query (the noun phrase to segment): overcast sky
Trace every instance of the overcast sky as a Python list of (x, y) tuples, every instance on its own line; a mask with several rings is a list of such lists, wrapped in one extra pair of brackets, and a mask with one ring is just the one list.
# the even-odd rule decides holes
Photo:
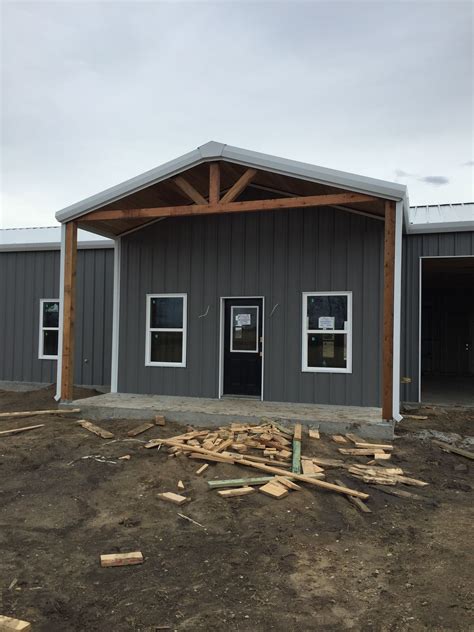
[(473, 4), (469, 2), (386, 1), (368, 2), (224, 2), (15, 2), (2, 2), (2, 199), (0, 227), (53, 225), (55, 211), (178, 156), (210, 140), (365, 175), (408, 184), (411, 204), (473, 201)]

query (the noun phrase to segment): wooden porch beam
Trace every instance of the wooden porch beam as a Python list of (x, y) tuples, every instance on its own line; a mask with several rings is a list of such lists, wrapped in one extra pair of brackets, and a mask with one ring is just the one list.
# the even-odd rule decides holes
[(222, 198), (221, 203), (229, 203), (234, 201), (238, 196), (248, 185), (255, 176), (258, 170), (252, 168), (248, 168), (244, 173), (234, 184), (226, 193)]
[(197, 204), (203, 205), (208, 203), (206, 199), (182, 176), (178, 176), (174, 178), (173, 177), (173, 181), (178, 188), (191, 200)]
[(393, 416), (393, 383), (394, 307), (394, 287), (395, 265), (395, 233), (396, 211), (395, 202), (389, 201), (385, 201), (384, 258), (383, 314), (383, 341), (382, 362), (383, 366), (382, 377), (382, 418), (385, 420), (391, 420)]
[(213, 162), (215, 163), (210, 163), (209, 182), (209, 204), (217, 204), (220, 199), (220, 166), (218, 162)]
[(338, 193), (334, 194), (263, 200), (256, 200), (225, 203), (223, 197), (218, 204), (199, 204), (180, 206), (144, 208), (117, 210), (99, 210), (93, 211), (81, 217), (81, 222), (121, 219), (154, 218), (176, 216), (186, 216), (210, 214), (258, 211), (308, 207), (339, 205), (364, 202), (375, 202), (377, 198), (364, 194), (354, 193)]
[(61, 383), (61, 400), (69, 401), (73, 400), (74, 369), (75, 315), (76, 279), (77, 241), (77, 225), (75, 221), (70, 221), (66, 225), (64, 271), (63, 326), (62, 360)]

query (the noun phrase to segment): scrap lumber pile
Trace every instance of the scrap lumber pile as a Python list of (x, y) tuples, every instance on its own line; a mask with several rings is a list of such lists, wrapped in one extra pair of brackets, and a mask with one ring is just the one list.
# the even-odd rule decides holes
[[(258, 425), (235, 423), (212, 430), (196, 430), (188, 428), (189, 432), (166, 439), (162, 438), (154, 439), (145, 444), (145, 448), (165, 447), (170, 458), (185, 455), (190, 459), (205, 461), (195, 472), (198, 477), (208, 470), (210, 463), (229, 463), (259, 470), (261, 475), (221, 480), (209, 480), (207, 485), (221, 497), (228, 499), (250, 495), (257, 491), (275, 499), (285, 498), (292, 491), (303, 490), (301, 483), (345, 495), (361, 512), (371, 513), (365, 502), (370, 494), (350, 487), (336, 477), (332, 483), (326, 480), (326, 470), (341, 470), (360, 484), (366, 484), (388, 493), (397, 485), (425, 486), (429, 483), (406, 476), (402, 468), (393, 466), (388, 463), (393, 452), (393, 444), (371, 442), (349, 433), (345, 435), (333, 435), (329, 444), (338, 458), (329, 458), (325, 456), (307, 456), (302, 453), (302, 446), (308, 441), (313, 449), (325, 444), (318, 430), (313, 429), (303, 438), (302, 424), (296, 423), (293, 431), (270, 420), (264, 420)], [(189, 497), (171, 492), (158, 494), (161, 499), (178, 504), (188, 501)], [(405, 498), (417, 498), (417, 496), (403, 490), (396, 490), (393, 495)]]

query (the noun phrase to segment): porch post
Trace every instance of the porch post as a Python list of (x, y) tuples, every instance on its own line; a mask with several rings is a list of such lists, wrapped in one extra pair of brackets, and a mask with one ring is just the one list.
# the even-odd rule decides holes
[(393, 416), (393, 370), (394, 348), (394, 289), (395, 267), (395, 202), (385, 200), (384, 261), (383, 315), (383, 338), (382, 367), (382, 416), (383, 420), (391, 420)]
[(71, 221), (66, 224), (65, 231), (65, 248), (63, 298), (63, 315), (62, 328), (63, 332), (62, 341), (61, 390), (61, 399), (70, 402), (73, 398), (74, 368), (74, 343), (75, 339), (74, 332), (75, 311), (76, 279), (77, 239), (77, 225), (75, 221)]

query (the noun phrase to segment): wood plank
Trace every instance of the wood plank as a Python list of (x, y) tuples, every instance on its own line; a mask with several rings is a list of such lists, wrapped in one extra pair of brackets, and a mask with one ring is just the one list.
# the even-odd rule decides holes
[(285, 474), (285, 476), (277, 477), (273, 475), (254, 477), (249, 477), (233, 479), (213, 480), (207, 481), (209, 488), (214, 489), (232, 487), (251, 486), (264, 484), (278, 478), (284, 479), (286, 481), (291, 480), (293, 477), (291, 473)]
[(354, 444), (365, 441), (360, 437), (352, 433), (346, 433), (345, 436), (346, 437)]
[(294, 439), (293, 442), (292, 466), (291, 468), (292, 472), (297, 473), (301, 473), (301, 441)]
[(288, 488), (296, 491), (300, 491), (304, 488), (297, 484), (293, 481), (286, 477), (277, 476), (273, 478), (275, 481)]
[(65, 224), (65, 232), (64, 286), (62, 336), (62, 350), (60, 351), (62, 355), (61, 374), (61, 400), (70, 402), (73, 398), (74, 367), (75, 327), (76, 280), (77, 244), (77, 224), (74, 220)]
[[(213, 462), (225, 462), (225, 463), (229, 462), (228, 458), (217, 454), (207, 455), (202, 454), (197, 452), (190, 453), (190, 459), (205, 460)], [(190, 447), (195, 450), (199, 448), (194, 446)]]
[(321, 195), (246, 201), (225, 203), (223, 199), (217, 204), (193, 204), (181, 206), (157, 207), (114, 210), (102, 210), (92, 211), (81, 218), (81, 222), (101, 220), (105, 221), (110, 220), (152, 218), (176, 216), (186, 216), (221, 213), (271, 211), (281, 209), (338, 205), (376, 201), (376, 198), (364, 194), (352, 193), (338, 193)]
[(436, 445), (445, 451), (459, 455), (472, 460), (474, 459), (474, 453), (464, 449), (456, 447), (444, 442), (436, 440), (433, 440), (432, 443)]
[[(260, 463), (268, 464), (272, 465), (276, 461), (269, 459), (252, 455), (245, 454), (245, 458), (248, 460), (253, 461)], [(229, 454), (237, 461), (243, 458), (244, 455), (237, 453), (230, 452)], [(291, 468), (291, 465), (283, 462), (279, 462), (278, 465), (282, 468)]]
[(260, 487), (258, 491), (273, 498), (277, 499), (281, 499), (289, 495), (289, 489), (273, 480), (270, 482)]
[(154, 428), (155, 424), (153, 423), (146, 422), (128, 431), (127, 434), (129, 437), (133, 437), (143, 433), (144, 432), (152, 428)]
[[(338, 486), (328, 482), (317, 479), (316, 476), (312, 477), (296, 473), (292, 473), (292, 479), (299, 480), (322, 489), (355, 496), (364, 499), (369, 498), (368, 494), (363, 493), (349, 488)], [(260, 470), (283, 476), (287, 476), (287, 472), (280, 467), (274, 467), (266, 465), (262, 463), (251, 461), (245, 458), (235, 458), (226, 454), (220, 458), (226, 458), (228, 463), (234, 463)], [(194, 451), (206, 455), (215, 456), (211, 451), (200, 448), (196, 448), (184, 445), (181, 448), (186, 451)], [(161, 442), (165, 445), (179, 445), (178, 443), (168, 439), (162, 439)]]
[(379, 450), (383, 451), (386, 450), (392, 450), (394, 449), (393, 445), (389, 444), (379, 444), (364, 442), (359, 442), (355, 443), (355, 448), (367, 448)]
[(191, 184), (188, 180), (182, 176), (178, 176), (174, 178), (173, 177), (173, 181), (178, 188), (193, 202), (198, 205), (207, 205), (207, 201)]
[(383, 337), (382, 360), (382, 418), (386, 421), (391, 420), (393, 415), (393, 346), (394, 324), (394, 289), (395, 267), (395, 238), (396, 212), (395, 201), (385, 201), (384, 244), (384, 272), (383, 303)]
[(0, 632), (28, 632), (32, 630), (31, 623), (26, 621), (17, 619), (3, 615), (0, 615)]
[(142, 564), (144, 560), (141, 551), (137, 551), (135, 552), (124, 553), (104, 554), (100, 555), (100, 563), (102, 567), (109, 567), (124, 566), (131, 565)]
[(303, 459), (305, 460), (301, 460), (301, 465), (303, 474), (307, 475), (314, 474), (318, 472), (319, 471), (315, 468), (322, 469), (317, 467), (311, 460)]
[(240, 194), (250, 183), (255, 176), (258, 170), (252, 168), (248, 168), (244, 173), (232, 186), (226, 193), (222, 198), (221, 203), (229, 203), (234, 201)]
[(8, 430), (0, 431), (0, 436), (8, 436), (13, 435), (27, 431), (35, 429), (42, 427), (46, 424), (38, 424), (40, 425), (35, 425), (24, 427), (12, 429)]
[(300, 423), (295, 423), (293, 436), (293, 440), (301, 441), (302, 439), (302, 424)]
[(338, 450), (341, 454), (353, 456), (368, 456), (383, 453), (379, 448), (339, 448)]
[(257, 491), (252, 487), (247, 486), (245, 487), (239, 487), (234, 489), (218, 490), (218, 495), (225, 498), (229, 498), (243, 496), (248, 495)]
[(88, 421), (84, 420), (79, 420), (81, 421), (76, 422), (82, 427), (90, 432), (95, 434), (100, 437), (104, 439), (111, 439), (115, 437), (113, 433), (106, 430)]
[(225, 440), (212, 450), (214, 452), (219, 453), (224, 451), (228, 449), (227, 448), (231, 446), (234, 441), (233, 438), (228, 438), (230, 439)]
[(209, 468), (209, 464), (205, 463), (196, 471), (196, 475), (200, 476), (202, 474)]
[(158, 497), (163, 500), (174, 504), (181, 505), (185, 503), (188, 499), (188, 498), (179, 494), (173, 493), (175, 492), (161, 492), (163, 493), (158, 493)]
[(217, 204), (220, 199), (220, 164), (217, 162), (210, 163), (209, 180), (209, 204)]
[(33, 411), (11, 412), (0, 413), (0, 418), (22, 418), (35, 416), (48, 415), (61, 415), (75, 414), (80, 412), (80, 408), (76, 408), (72, 409), (63, 409), (41, 410)]
[(166, 421), (164, 416), (162, 415), (156, 415), (154, 421), (155, 425), (161, 426), (165, 426), (166, 425)]
[(313, 439), (320, 439), (320, 433), (319, 429), (312, 429), (310, 428), (308, 432), (309, 432), (309, 437)]
[(346, 438), (341, 435), (332, 435), (331, 438), (333, 441), (339, 444), (347, 444), (347, 442)]
[(432, 503), (432, 499), (421, 496), (412, 492), (409, 492), (405, 490), (380, 484), (372, 484), (372, 486), (381, 491), (387, 494), (403, 498), (414, 499)]
[[(347, 500), (361, 511), (365, 513), (372, 513), (371, 509), (359, 498), (357, 498), (350, 496), (346, 496)], [(341, 481), (336, 479), (335, 483), (342, 486), (345, 484)]]

